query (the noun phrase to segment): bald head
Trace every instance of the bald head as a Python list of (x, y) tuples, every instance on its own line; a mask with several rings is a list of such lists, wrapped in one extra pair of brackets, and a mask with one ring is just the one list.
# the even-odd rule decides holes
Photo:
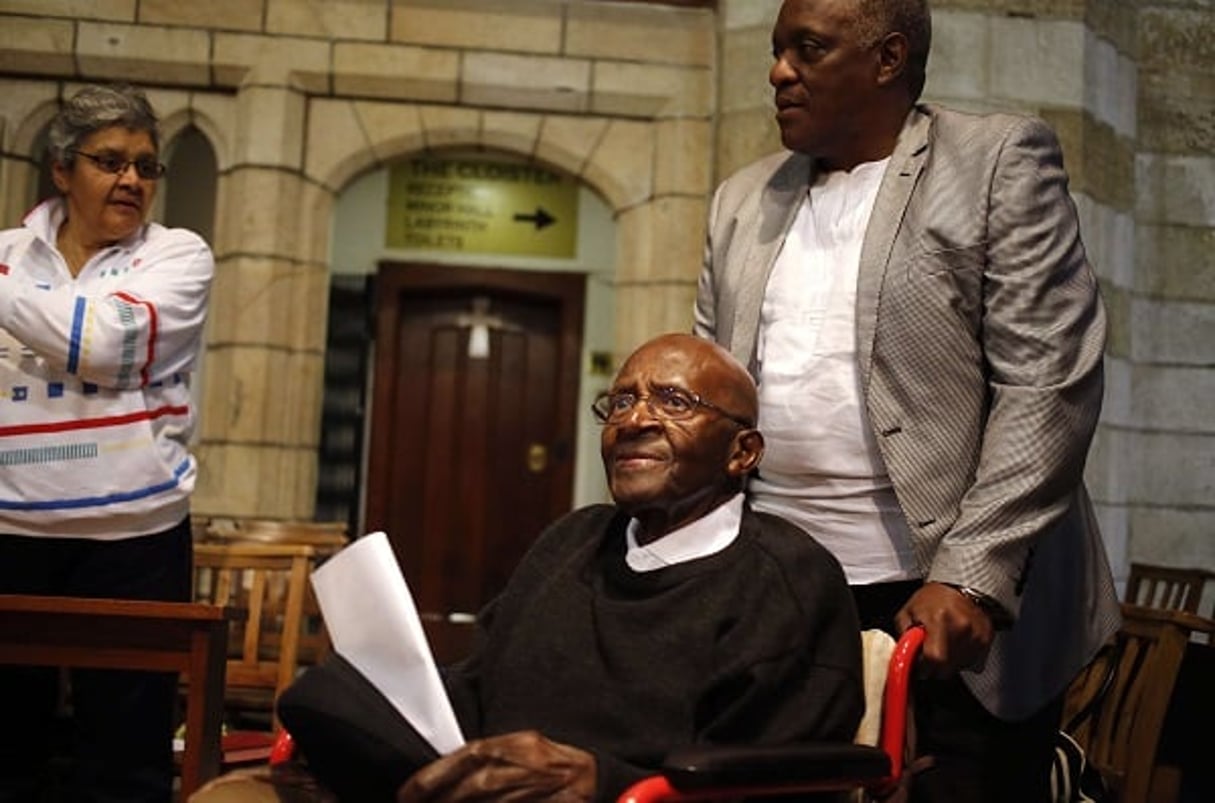
[(748, 421), (753, 426), (758, 414), (758, 399), (756, 386), (748, 371), (730, 352), (714, 342), (687, 333), (670, 333), (660, 335), (641, 345), (621, 366), (618, 377), (639, 363), (650, 365), (664, 365), (682, 370), (689, 369), (695, 374), (698, 387), (689, 389), (710, 401), (733, 417)]
[(643, 540), (653, 540), (708, 513), (740, 491), (745, 477), (755, 468), (763, 454), (763, 438), (754, 427), (758, 406), (756, 386), (747, 371), (729, 352), (710, 341), (682, 333), (661, 335), (645, 343), (624, 361), (610, 390), (597, 405), (604, 424), (601, 449), (610, 490), (617, 503), (640, 521)]

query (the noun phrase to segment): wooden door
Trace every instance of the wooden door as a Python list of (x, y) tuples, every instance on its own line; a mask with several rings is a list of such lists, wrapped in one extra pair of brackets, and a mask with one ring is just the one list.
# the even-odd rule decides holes
[(381, 265), (376, 284), (376, 355), (368, 472), (367, 530), (386, 530), (441, 663), (464, 653), (472, 632), (471, 617), (501, 589), (524, 551), (543, 528), (571, 506), (583, 306), (582, 275), (458, 268), (394, 263)]

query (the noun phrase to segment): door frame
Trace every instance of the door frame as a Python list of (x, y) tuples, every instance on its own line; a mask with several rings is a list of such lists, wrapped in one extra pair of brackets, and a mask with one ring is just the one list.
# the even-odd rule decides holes
[(559, 304), (557, 406), (558, 431), (568, 440), (569, 456), (553, 467), (553, 488), (549, 518), (554, 520), (569, 511), (572, 505), (577, 443), (577, 409), (581, 373), (580, 368), (585, 299), (585, 274), (574, 272), (536, 271), (474, 267), (446, 264), (382, 260), (377, 264), (374, 307), (375, 354), (372, 382), (364, 527), (369, 531), (385, 526), (390, 489), (377, 485), (371, 478), (387, 476), (387, 468), (395, 456), (392, 437), (372, 437), (373, 433), (389, 432), (402, 423), (389, 421), (393, 383), (378, 381), (379, 377), (396, 376), (395, 350), (378, 347), (394, 336), (400, 324), (401, 311), (395, 301), (401, 293), (416, 290), (486, 291), (552, 300)]

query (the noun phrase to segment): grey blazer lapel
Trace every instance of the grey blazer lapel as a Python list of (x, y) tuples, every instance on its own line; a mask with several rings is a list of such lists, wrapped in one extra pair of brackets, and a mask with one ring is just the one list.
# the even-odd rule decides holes
[[(792, 154), (763, 187), (755, 214), (740, 219), (739, 230), (734, 236), (736, 241), (748, 244), (743, 264), (741, 287), (735, 308), (730, 348), (737, 355), (743, 352), (738, 346), (745, 346), (750, 369), (756, 370), (756, 347), (762, 302), (769, 274), (812, 178), (812, 162), (804, 155)], [(772, 225), (779, 226), (779, 234), (773, 237)]]
[(863, 242), (859, 267), (856, 308), (857, 354), (863, 385), (867, 393), (872, 353), (881, 288), (894, 240), (900, 228), (928, 153), (928, 140), (932, 118), (925, 108), (916, 106), (911, 112), (903, 128), (880, 185)]

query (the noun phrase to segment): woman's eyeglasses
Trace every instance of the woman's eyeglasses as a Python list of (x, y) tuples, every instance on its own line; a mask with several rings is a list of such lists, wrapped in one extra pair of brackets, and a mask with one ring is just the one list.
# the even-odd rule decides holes
[(82, 151), (76, 150), (75, 154), (86, 158), (104, 172), (115, 175), (123, 175), (129, 167), (133, 165), (139, 178), (146, 180), (156, 180), (163, 176), (167, 167), (151, 156), (142, 156), (128, 160), (124, 156), (111, 152), (104, 152), (93, 154)]

